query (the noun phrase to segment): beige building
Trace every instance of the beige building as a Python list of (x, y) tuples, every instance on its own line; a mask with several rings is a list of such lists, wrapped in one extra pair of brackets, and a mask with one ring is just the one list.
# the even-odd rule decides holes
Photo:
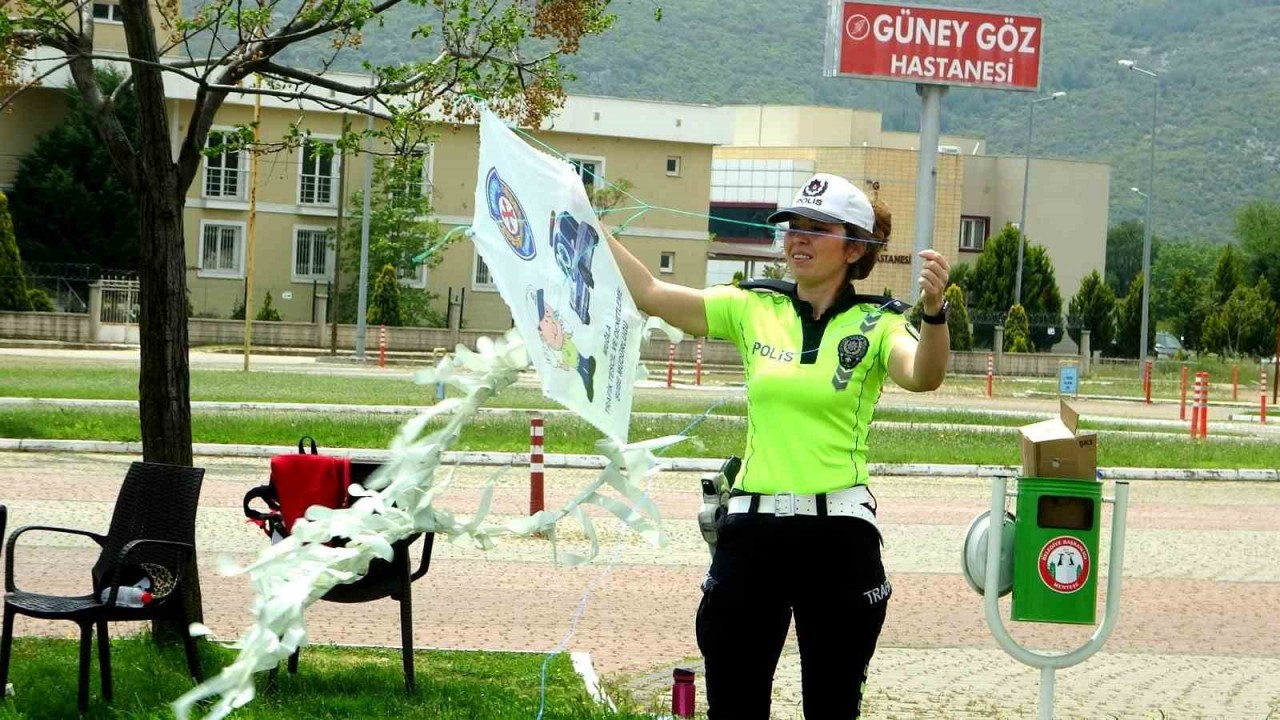
[[(737, 106), (732, 143), (716, 149), (712, 175), (712, 215), (736, 220), (757, 222), (778, 206), (788, 204), (801, 183), (814, 171), (843, 175), (886, 203), (894, 214), (891, 241), (875, 271), (864, 284), (865, 291), (878, 293), (887, 288), (900, 298), (912, 295), (911, 258), (915, 234), (915, 197), (918, 135), (882, 130), (880, 113), (828, 107), (752, 105)], [(1045, 246), (1054, 264), (1065, 306), (1090, 270), (1104, 271), (1110, 170), (1107, 164), (1033, 158), (1026, 220), (1029, 241)], [(936, 211), (933, 246), (958, 262), (974, 262), (988, 237), (1010, 222), (1016, 226), (1020, 219), (1025, 156), (986, 156), (986, 142), (980, 138), (942, 135), (938, 159)], [(778, 254), (768, 251), (774, 234), (763, 228), (713, 221), (716, 257), (709, 263), (709, 282), (722, 282), (746, 265), (750, 275)]]
[[(246, 151), (207, 156), (186, 196), (185, 229), (191, 303), (196, 314), (226, 318), (244, 296), (247, 275), (252, 267), (254, 307), (260, 307), (267, 292), (284, 321), (319, 320), (335, 282), (347, 286), (356, 282), (355, 273), (336, 274), (334, 230), (338, 222), (340, 193), (350, 197), (363, 186), (365, 156), (329, 156), (306, 147), (260, 154), (250, 258), (250, 157)], [(625, 179), (635, 187), (631, 192), (648, 204), (682, 212), (648, 212), (626, 227), (619, 238), (658, 275), (693, 286), (705, 279), (708, 235), (704, 214), (710, 202), (712, 148), (731, 139), (733, 110), (719, 107), (571, 95), (564, 107), (532, 134), (576, 165), (585, 182), (599, 186)], [(462, 235), (433, 270), (404, 268), (405, 284), (428, 288), (439, 296), (436, 309), (466, 329), (506, 329), (511, 318), (473, 244)], [(475, 125), (442, 126), (432, 145), (420, 148), (422, 182), (444, 231), (470, 224), (478, 169), (478, 133)], [(64, 71), (47, 77), (43, 87), (26, 92), (13, 113), (0, 114), (0, 189), (12, 183), (20, 155), (30, 150), (37, 136), (57, 124), (67, 112), (60, 92), (70, 77)], [(341, 131), (344, 116), (309, 102), (290, 102), (268, 97), (261, 99), (260, 141), (282, 140), (292, 122), (310, 130), (313, 143), (332, 143)], [(191, 114), (196, 86), (175, 75), (166, 75), (171, 141), (176, 152)], [(209, 145), (217, 146), (217, 135), (253, 121), (256, 100), (252, 94), (231, 94), (217, 114)], [(120, 52), (124, 46), (115, 4), (97, 3), (95, 7), (100, 52)], [(334, 74), (339, 81), (362, 85), (363, 76)], [(360, 128), (366, 119), (352, 115), (347, 119)], [(33, 55), (32, 69), (42, 62)]]

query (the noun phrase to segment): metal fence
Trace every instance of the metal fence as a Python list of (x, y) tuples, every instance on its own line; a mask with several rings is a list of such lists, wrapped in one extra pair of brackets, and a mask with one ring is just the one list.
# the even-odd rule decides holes
[(64, 312), (86, 312), (88, 308), (88, 287), (92, 282), (108, 279), (131, 280), (136, 279), (136, 272), (128, 270), (106, 269), (94, 264), (28, 262), (23, 264), (23, 271), (29, 287), (43, 289), (49, 296), (56, 310)]

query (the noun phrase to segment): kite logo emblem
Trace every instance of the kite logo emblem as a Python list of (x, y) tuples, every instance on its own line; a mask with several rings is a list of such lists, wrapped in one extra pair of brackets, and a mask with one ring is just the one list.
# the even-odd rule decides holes
[(524, 260), (530, 260), (534, 258), (536, 251), (533, 234), (523, 208), (511, 187), (498, 176), (496, 168), (491, 168), (486, 179), (486, 198), (490, 217), (494, 220), (503, 236), (517, 255)]
[(1081, 589), (1090, 577), (1091, 565), (1089, 550), (1080, 540), (1071, 536), (1059, 536), (1046, 543), (1039, 555), (1038, 563), (1040, 576), (1045, 585), (1055, 592), (1066, 594), (1073, 593)]

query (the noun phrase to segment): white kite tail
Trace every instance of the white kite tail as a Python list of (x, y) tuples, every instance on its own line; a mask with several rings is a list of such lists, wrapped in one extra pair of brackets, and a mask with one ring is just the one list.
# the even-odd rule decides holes
[[(373, 558), (392, 559), (392, 544), (415, 533), (439, 533), (452, 542), (469, 541), (480, 549), (490, 549), (501, 535), (539, 535), (550, 540), (555, 554), (555, 527), (561, 519), (571, 514), (581, 523), (592, 548), (586, 556), (561, 552), (556, 559), (571, 565), (595, 559), (600, 545), (593, 525), (582, 505), (591, 503), (604, 508), (655, 545), (666, 544), (658, 510), (642, 488), (643, 479), (656, 469), (655, 451), (683, 439), (678, 435), (625, 445), (604, 439), (597, 448), (609, 460), (606, 467), (566, 505), (503, 525), (486, 523), (494, 486), (486, 486), (479, 505), (465, 523), (434, 504), (449, 482), (434, 482), (444, 452), (485, 400), (513, 383), (530, 362), (518, 333), (510, 332), (500, 339), (479, 338), (475, 353), (462, 346), (432, 369), (419, 373), (414, 381), (425, 384), (448, 383), (466, 393), (462, 399), (443, 401), (404, 423), (390, 445), (390, 459), (363, 486), (352, 485), (353, 507), (342, 509), (311, 507), (288, 539), (264, 549), (255, 562), (241, 569), (224, 558), (218, 563), (224, 575), (247, 573), (256, 594), (253, 604), (255, 621), (236, 644), (240, 655), (218, 674), (178, 698), (171, 706), (179, 719), (187, 719), (196, 703), (217, 696), (206, 717), (217, 720), (255, 698), (254, 674), (275, 667), (307, 641), (304, 611), (337, 584), (353, 582), (364, 574)], [(422, 436), (430, 420), (450, 414), (444, 428)], [(333, 548), (324, 544), (336, 537), (350, 538), (345, 548)], [(607, 484), (622, 498), (603, 493)], [(203, 635), (208, 629), (195, 625), (194, 631)]]

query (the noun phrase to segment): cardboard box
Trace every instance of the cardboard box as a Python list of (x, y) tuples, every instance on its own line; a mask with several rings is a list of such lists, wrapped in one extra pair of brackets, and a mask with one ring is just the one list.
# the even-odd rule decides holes
[(1060, 413), (1059, 417), (1020, 427), (1022, 468), (1024, 477), (1096, 480), (1097, 462), (1097, 433), (1077, 433), (1078, 413), (1064, 401), (1060, 401)]

